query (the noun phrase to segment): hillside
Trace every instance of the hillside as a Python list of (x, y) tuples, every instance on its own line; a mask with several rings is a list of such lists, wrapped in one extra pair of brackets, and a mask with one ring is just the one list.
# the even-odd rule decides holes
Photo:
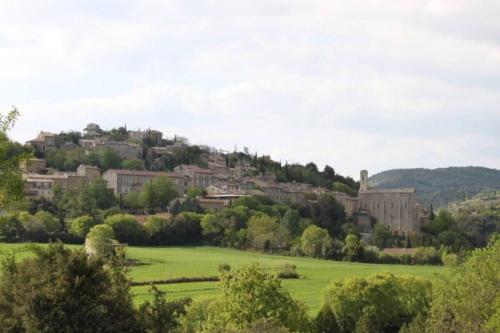
[(371, 187), (388, 188), (416, 187), (418, 200), (427, 207), (433, 204), (434, 207), (441, 207), (455, 201), (460, 201), (471, 198), (481, 192), (495, 190), (500, 190), (500, 170), (484, 168), (485, 167), (448, 167), (450, 168), (427, 169), (422, 168), (412, 169), (397, 169), (385, 171), (372, 176), (368, 179)]

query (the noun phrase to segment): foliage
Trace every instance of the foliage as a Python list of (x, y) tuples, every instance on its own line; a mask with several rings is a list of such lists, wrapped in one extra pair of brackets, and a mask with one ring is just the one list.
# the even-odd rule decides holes
[(426, 323), (427, 332), (493, 332), (498, 328), (498, 318), (500, 310), (498, 306), (500, 297), (500, 238), (495, 238), (487, 248), (475, 250), (471, 256), (461, 265), (452, 266), (433, 284), (432, 303)]
[(189, 187), (186, 191), (186, 197), (191, 199), (195, 199), (202, 196), (206, 195), (206, 191), (203, 188), (199, 187)]
[(315, 257), (321, 257), (325, 258), (329, 255), (332, 249), (332, 243), (333, 241), (327, 230), (320, 228), (315, 225), (309, 225), (304, 231), (300, 239), (300, 248), (303, 253), (308, 256)]
[(378, 223), (376, 223), (373, 229), (372, 236), (371, 234), (370, 240), (370, 244), (374, 245), (379, 248), (382, 249), (390, 247), (392, 247), (394, 239), (394, 238), (388, 227), (382, 224)]
[(145, 241), (146, 236), (146, 232), (143, 226), (137, 222), (134, 216), (125, 214), (118, 214), (107, 217), (105, 220), (105, 224), (110, 226), (113, 230), (114, 235), (119, 242), (134, 244), (140, 244)]
[(148, 331), (158, 333), (166, 333), (170, 332), (178, 327), (180, 323), (180, 317), (186, 314), (186, 307), (191, 303), (191, 299), (187, 298), (183, 298), (169, 301), (165, 298), (165, 293), (163, 292), (153, 285), (150, 291), (153, 297), (153, 301), (146, 300), (139, 308), (139, 315), (144, 326)]
[(104, 225), (100, 224), (102, 225), (97, 225), (91, 228), (86, 237), (85, 244), (85, 248), (87, 252), (98, 257), (103, 258), (109, 258), (113, 257), (114, 253), (114, 249), (117, 244), (112, 228), (108, 225)]
[(392, 274), (385, 273), (366, 278), (352, 277), (332, 282), (325, 294), (325, 305), (330, 311), (325, 310), (326, 318), (322, 318), (323, 325), (328, 321), (342, 332), (385, 332), (396, 331), (420, 313), (427, 309), (430, 298), (430, 282), (422, 279), (408, 276), (396, 276)]
[(343, 251), (344, 255), (344, 260), (349, 261), (361, 261), (363, 257), (364, 253), (364, 249), (363, 245), (360, 241), (357, 236), (351, 234), (346, 237), (345, 241), (345, 245), (342, 251)]
[(355, 196), (356, 195), (356, 191), (354, 189), (347, 185), (341, 182), (335, 181), (333, 184), (332, 190), (335, 191), (345, 193), (351, 196)]
[(290, 238), (289, 231), (279, 224), (276, 219), (263, 214), (252, 216), (249, 220), (247, 230), (249, 243), (253, 248), (269, 251), (286, 248)]
[(290, 232), (292, 236), (296, 236), (301, 233), (300, 220), (300, 215), (297, 210), (290, 208), (286, 210), (286, 212), (281, 221), (281, 224)]
[(122, 169), (131, 170), (144, 170), (144, 162), (141, 160), (135, 159), (129, 160), (131, 159), (126, 159), (121, 162), (121, 167)]
[(0, 326), (3, 332), (141, 332), (142, 330), (137, 319), (127, 281), (122, 270), (118, 266), (110, 270), (103, 269), (103, 262), (98, 259), (88, 258), (84, 252), (65, 249), (61, 244), (54, 244), (45, 249), (36, 247), (33, 257), (17, 262), (12, 258), (5, 260), (2, 265), (0, 283)]
[(69, 230), (70, 233), (80, 238), (84, 239), (90, 230), (96, 223), (94, 219), (90, 216), (88, 215), (84, 215), (70, 221), (70, 225)]
[(448, 167), (450, 168), (427, 169), (418, 168), (416, 169), (397, 169), (387, 171), (371, 176), (369, 180), (372, 186), (384, 188), (416, 188), (417, 198), (424, 206), (429, 207), (432, 203), (435, 208), (442, 207), (452, 202), (459, 201), (469, 198), (487, 189), (494, 190), (500, 190), (499, 180), (500, 176), (500, 171), (498, 170), (481, 167)]
[(0, 208), (10, 202), (19, 200), (23, 194), (24, 184), (19, 167), (21, 161), (27, 157), (26, 153), (20, 153), (14, 149), (15, 145), (10, 141), (7, 135), (10, 130), (19, 116), (19, 113), (15, 107), (6, 116), (0, 114)]
[(245, 329), (258, 321), (267, 318), (272, 319), (293, 332), (304, 332), (308, 330), (309, 320), (304, 306), (293, 299), (281, 286), (281, 282), (277, 278), (265, 273), (257, 264), (243, 267), (232, 273), (222, 275), (222, 296), (210, 305), (209, 315), (204, 329), (223, 328)]
[(8, 242), (11, 242), (19, 240), (23, 232), (23, 228), (21, 223), (16, 215), (11, 213), (12, 214), (0, 215), (0, 238)]
[(101, 151), (99, 155), (101, 170), (103, 172), (108, 170), (109, 169), (118, 169), (121, 167), (122, 159), (116, 152), (110, 149), (106, 149)]
[(101, 178), (97, 178), (88, 185), (88, 191), (91, 196), (96, 201), (97, 208), (102, 209), (108, 209), (115, 206), (116, 204), (114, 195), (113, 190), (108, 188), (105, 180)]

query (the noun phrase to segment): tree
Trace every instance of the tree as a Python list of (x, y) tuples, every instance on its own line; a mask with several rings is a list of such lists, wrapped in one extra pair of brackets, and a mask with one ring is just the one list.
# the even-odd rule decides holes
[(328, 194), (324, 194), (319, 196), (317, 206), (318, 206), (318, 210), (315, 217), (318, 225), (322, 228), (327, 229), (332, 237), (334, 237), (342, 232), (341, 226), (345, 220), (345, 214), (344, 207), (336, 201), (333, 195)]
[(69, 232), (74, 235), (80, 238), (85, 239), (86, 236), (90, 230), (96, 223), (94, 219), (90, 216), (88, 215), (84, 215), (79, 217), (78, 217), (70, 221)]
[(437, 279), (433, 285), (432, 302), (426, 322), (427, 332), (495, 332), (500, 328), (498, 320), (500, 313), (499, 301), (500, 297), (500, 259), (500, 238), (496, 237), (486, 248), (475, 250), (469, 258), (461, 265), (449, 267), (446, 272)]
[(130, 159), (126, 159), (121, 162), (121, 167), (122, 169), (133, 170), (144, 170), (144, 162), (141, 160), (137, 159), (129, 160)]
[(333, 241), (327, 230), (320, 228), (315, 225), (309, 225), (304, 231), (300, 239), (300, 246), (301, 250), (305, 255), (313, 257), (327, 257), (330, 253), (332, 246)]
[(383, 225), (379, 223), (376, 223), (372, 234), (370, 238), (370, 242), (371, 244), (376, 246), (381, 249), (387, 248), (392, 246), (393, 236), (388, 227)]
[(100, 154), (100, 159), (101, 171), (105, 171), (109, 169), (118, 169), (121, 167), (122, 159), (116, 152), (110, 149), (104, 149)]
[(361, 243), (356, 235), (350, 234), (345, 239), (345, 245), (343, 249), (344, 256), (344, 260), (349, 261), (358, 261), (362, 259), (363, 258), (364, 250), (363, 244)]
[(336, 181), (334, 182), (333, 183), (333, 191), (342, 192), (347, 194), (351, 196), (353, 196), (355, 195), (355, 191), (347, 185), (341, 182)]
[(282, 286), (280, 280), (265, 272), (259, 265), (245, 266), (233, 273), (225, 273), (221, 275), (222, 296), (210, 305), (208, 319), (204, 328), (208, 330), (218, 328), (244, 329), (263, 319), (272, 319), (292, 332), (307, 332), (310, 325), (306, 310), (304, 305), (294, 300)]
[(425, 279), (409, 276), (396, 276), (392, 274), (386, 273), (366, 278), (352, 277), (332, 282), (325, 292), (325, 305), (329, 311), (325, 314), (330, 319), (323, 318), (323, 323), (331, 322), (331, 329), (336, 329), (340, 332), (396, 332), (405, 324), (409, 322), (420, 313), (425, 312), (429, 304), (431, 283)]
[(289, 208), (283, 217), (281, 222), (284, 227), (290, 232), (292, 236), (297, 236), (300, 232), (301, 231), (300, 224), (300, 216), (296, 209)]
[(148, 332), (163, 333), (171, 332), (179, 326), (180, 322), (180, 317), (186, 314), (186, 308), (191, 302), (191, 298), (184, 298), (168, 301), (165, 296), (166, 294), (153, 285), (150, 291), (153, 297), (153, 301), (147, 300), (139, 307), (139, 312), (141, 321)]
[(88, 191), (95, 200), (98, 209), (108, 209), (116, 205), (115, 197), (112, 189), (109, 189), (105, 180), (101, 178), (97, 178), (91, 182), (88, 186)]
[(10, 242), (19, 240), (23, 232), (23, 228), (21, 223), (18, 218), (15, 214), (0, 215), (0, 239), (4, 239), (5, 241)]
[(158, 200), (155, 194), (155, 190), (152, 183), (148, 181), (143, 187), (138, 197), (138, 201), (140, 205), (144, 208), (147, 213), (152, 214), (155, 212), (155, 207), (156, 209)]
[(19, 166), (21, 161), (27, 158), (27, 154), (20, 154), (13, 152), (12, 148), (13, 146), (7, 135), (10, 129), (14, 126), (15, 122), (19, 116), (19, 113), (15, 107), (5, 116), (0, 114), (0, 208), (10, 202), (19, 200), (23, 197), (24, 184)]
[(144, 227), (135, 220), (134, 216), (125, 214), (117, 214), (107, 217), (105, 220), (105, 224), (111, 227), (116, 238), (120, 242), (134, 244), (140, 244), (144, 241), (146, 237), (146, 233)]
[(61, 227), (61, 225), (58, 219), (51, 214), (47, 212), (43, 211), (38, 211), (34, 216), (43, 227), (45, 232), (49, 235), (53, 235), (60, 231)]
[(281, 249), (286, 247), (290, 238), (290, 233), (273, 218), (265, 214), (259, 214), (251, 217), (248, 223), (248, 239), (251, 245), (255, 248), (267, 251)]
[(203, 188), (199, 187), (189, 187), (186, 191), (186, 197), (191, 199), (195, 199), (204, 195), (206, 195), (206, 191)]
[(140, 332), (144, 331), (137, 319), (137, 312), (134, 308), (128, 282), (121, 268), (115, 266), (111, 269), (105, 269), (101, 260), (97, 258), (90, 258), (81, 250), (68, 250), (61, 244), (53, 244), (45, 248), (35, 248), (33, 256), (17, 261), (12, 257), (5, 260), (0, 271), (0, 326), (3, 332)]
[(85, 249), (87, 253), (101, 258), (110, 258), (114, 256), (114, 249), (117, 244), (113, 231), (111, 227), (107, 225), (96, 225), (90, 229), (90, 230), (87, 234), (85, 242)]

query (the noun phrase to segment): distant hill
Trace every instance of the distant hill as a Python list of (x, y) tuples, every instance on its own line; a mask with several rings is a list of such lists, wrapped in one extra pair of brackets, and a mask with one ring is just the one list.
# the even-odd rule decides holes
[(370, 186), (380, 188), (396, 188), (415, 187), (417, 191), (417, 197), (420, 202), (428, 208), (431, 204), (437, 208), (448, 204), (455, 201), (460, 201), (469, 199), (481, 192), (500, 190), (500, 170), (492, 169), (481, 167), (448, 167), (450, 168), (426, 169), (422, 168), (412, 169), (397, 169), (385, 171), (369, 177), (369, 182)]

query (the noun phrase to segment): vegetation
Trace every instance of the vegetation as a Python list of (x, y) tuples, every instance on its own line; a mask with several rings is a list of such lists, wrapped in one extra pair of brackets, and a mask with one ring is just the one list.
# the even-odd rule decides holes
[(480, 167), (449, 167), (451, 168), (427, 169), (400, 169), (390, 170), (371, 176), (369, 180), (371, 186), (387, 188), (401, 188), (412, 187), (416, 188), (418, 200), (426, 207), (430, 207), (431, 203), (434, 207), (442, 207), (452, 202), (465, 200), (472, 197), (481, 192), (488, 190), (500, 190), (500, 170), (491, 169)]

